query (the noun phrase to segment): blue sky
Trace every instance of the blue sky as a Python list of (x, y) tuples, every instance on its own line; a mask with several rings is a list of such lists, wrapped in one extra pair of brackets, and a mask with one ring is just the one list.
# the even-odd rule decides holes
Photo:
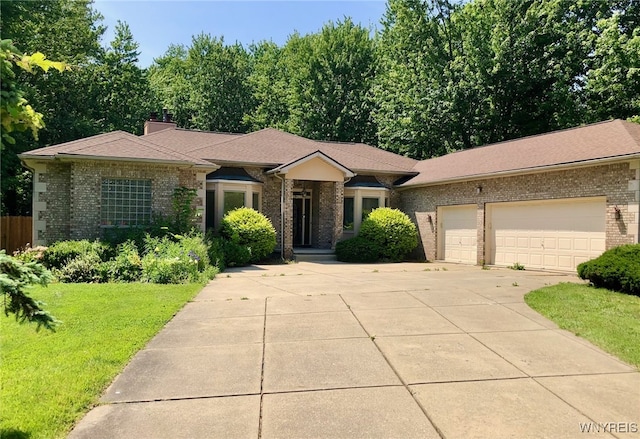
[(224, 36), (226, 43), (240, 42), (246, 47), (253, 42), (270, 40), (281, 46), (294, 31), (304, 34), (318, 31), (329, 20), (336, 21), (349, 17), (366, 27), (378, 28), (386, 6), (385, 0), (361, 0), (349, 1), (333, 0), (315, 1), (303, 0), (281, 1), (209, 1), (170, 1), (96, 0), (94, 6), (104, 17), (103, 24), (108, 27), (102, 43), (106, 45), (112, 40), (114, 27), (118, 19), (128, 23), (135, 39), (140, 45), (140, 66), (147, 67), (152, 63), (153, 59), (162, 55), (170, 44), (190, 45), (192, 36), (203, 32), (216, 36)]

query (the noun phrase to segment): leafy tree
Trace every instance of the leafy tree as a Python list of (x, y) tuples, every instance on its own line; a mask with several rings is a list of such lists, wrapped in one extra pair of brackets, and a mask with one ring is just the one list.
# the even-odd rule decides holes
[(369, 30), (353, 23), (351, 19), (347, 18), (335, 24), (331, 22), (325, 24), (319, 33), (305, 37), (308, 41), (308, 53), (299, 52), (298, 68), (290, 73), (297, 74), (292, 82), (294, 88), (292, 102), (292, 122), (303, 136), (321, 140), (333, 140), (367, 142), (374, 142), (375, 128), (370, 116), (373, 105), (371, 91), (375, 70), (374, 46), (369, 34)]
[(51, 273), (38, 262), (25, 262), (7, 255), (5, 250), (0, 250), (0, 290), (2, 291), (5, 316), (13, 313), (18, 321), (36, 323), (38, 329), (42, 326), (52, 331), (59, 322), (47, 312), (42, 309), (42, 303), (28, 296), (24, 290), (33, 284), (46, 285), (52, 280)]
[[(22, 200), (29, 200), (29, 190), (31, 181), (27, 172), (20, 172), (21, 167), (15, 151), (16, 141), (16, 133), (28, 131), (37, 140), (39, 131), (44, 128), (43, 115), (33, 109), (24, 96), (24, 92), (17, 81), (17, 70), (35, 74), (37, 70), (42, 70), (46, 73), (52, 68), (60, 72), (67, 70), (68, 66), (61, 62), (49, 61), (42, 53), (37, 52), (32, 55), (20, 54), (10, 40), (1, 40), (0, 45), (0, 75), (2, 79), (0, 109), (2, 132), (0, 139), (1, 164), (2, 172), (2, 211), (15, 210), (15, 206)], [(14, 209), (6, 209), (13, 206)]]
[(152, 88), (165, 106), (172, 109), (178, 123), (185, 127), (206, 130), (237, 132), (247, 131), (242, 116), (251, 112), (254, 105), (252, 93), (248, 81), (251, 66), (249, 54), (240, 44), (225, 45), (222, 38), (214, 38), (208, 35), (201, 34), (192, 38), (192, 45), (188, 49), (181, 46), (171, 46), (165, 55), (156, 61), (150, 70), (150, 80)]
[(639, 94), (638, 59), (638, 3), (631, 0), (525, 0), (475, 0), (462, 5), (448, 0), (389, 0), (379, 41), (379, 68), (376, 80), (375, 96), (378, 108), (374, 113), (381, 147), (418, 158), (436, 156), (447, 152), (554, 130), (611, 117), (626, 118), (638, 113)]
[[(103, 27), (96, 24), (101, 17), (92, 9), (90, 0), (18, 0), (0, 2), (0, 27), (3, 37), (10, 39), (22, 51), (29, 53), (46, 53), (50, 58), (62, 61), (73, 68), (63, 73), (56, 70), (49, 70), (46, 75), (33, 75), (26, 71), (16, 71), (13, 79), (30, 105), (41, 113), (44, 128), (40, 129), (37, 140), (25, 133), (13, 131), (14, 144), (3, 144), (1, 161), (2, 173), (2, 214), (25, 215), (31, 211), (31, 174), (22, 167), (17, 154), (43, 146), (75, 139), (98, 133), (99, 125), (93, 118), (93, 113), (95, 98), (89, 94), (91, 75), (87, 74), (85, 67), (100, 54), (99, 38), (104, 31)], [(6, 79), (3, 73), (3, 92)]]
[(389, 0), (383, 22), (383, 28), (378, 41), (378, 71), (376, 79), (375, 96), (377, 106), (374, 117), (378, 125), (378, 140), (381, 147), (405, 155), (422, 158), (443, 154), (449, 150), (455, 149), (455, 143), (451, 143), (451, 134), (456, 132), (453, 126), (452, 110), (453, 100), (452, 96), (453, 70), (456, 52), (455, 39), (456, 31), (451, 19), (455, 7), (446, 1)]
[(149, 83), (153, 93), (159, 100), (164, 108), (170, 108), (173, 113), (173, 120), (181, 127), (187, 128), (191, 126), (191, 115), (192, 113), (188, 98), (190, 91), (190, 82), (187, 73), (187, 48), (182, 45), (170, 45), (164, 55), (154, 60), (154, 64), (149, 68), (148, 73)]
[(95, 120), (99, 123), (100, 131), (105, 132), (116, 130), (122, 130), (136, 134), (142, 134), (143, 122), (152, 110), (158, 107), (152, 94), (145, 70), (141, 69), (137, 64), (140, 53), (129, 27), (126, 23), (118, 21), (115, 30), (115, 36), (109, 47), (99, 58), (98, 62), (88, 68), (91, 74), (91, 87), (96, 89)]
[[(604, 18), (597, 22), (595, 42), (592, 59), (592, 67), (586, 75), (586, 100), (588, 107), (588, 117), (590, 121), (597, 121), (610, 118), (629, 118), (635, 116), (640, 116), (640, 27), (638, 17), (640, 6), (635, 2), (632, 10), (632, 5), (614, 12), (610, 17)], [(635, 21), (632, 26), (628, 24)]]
[(291, 112), (289, 101), (289, 84), (287, 71), (283, 56), (284, 50), (272, 42), (263, 41), (250, 47), (252, 66), (248, 79), (256, 104), (252, 112), (245, 115), (243, 120), (249, 130), (253, 131), (268, 127), (272, 127), (287, 130)]

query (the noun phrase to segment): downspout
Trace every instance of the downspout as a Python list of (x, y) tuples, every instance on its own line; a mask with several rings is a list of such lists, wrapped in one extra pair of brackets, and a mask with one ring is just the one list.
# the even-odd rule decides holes
[(285, 259), (284, 256), (284, 216), (285, 208), (284, 203), (285, 183), (285, 179), (275, 172), (274, 174), (277, 178), (281, 180), (281, 189), (280, 212), (281, 216), (280, 227), (281, 249), (281, 258), (284, 262)]

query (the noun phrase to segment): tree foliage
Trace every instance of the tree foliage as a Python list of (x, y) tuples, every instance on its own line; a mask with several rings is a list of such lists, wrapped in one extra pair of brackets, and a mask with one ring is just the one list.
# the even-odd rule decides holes
[(7, 255), (4, 250), (0, 250), (0, 290), (2, 291), (4, 310), (5, 315), (14, 314), (18, 321), (22, 322), (36, 323), (38, 330), (42, 325), (47, 329), (53, 330), (57, 324), (57, 320), (46, 311), (42, 309), (42, 303), (28, 296), (24, 290), (31, 285), (47, 285), (52, 279), (51, 273), (38, 262), (24, 262)]
[(150, 81), (152, 89), (158, 96), (165, 107), (172, 109), (176, 121), (183, 127), (205, 130), (234, 132), (246, 132), (243, 116), (253, 109), (253, 98), (248, 81), (250, 70), (250, 55), (240, 44), (225, 45), (223, 38), (215, 38), (205, 34), (194, 36), (190, 48), (179, 46), (171, 46), (164, 56), (156, 60), (155, 64), (150, 70)]
[(289, 94), (290, 114), (289, 125), (294, 132), (311, 139), (365, 142), (375, 143), (375, 127), (370, 117), (373, 106), (371, 90), (375, 73), (374, 45), (369, 35), (369, 30), (353, 23), (349, 18), (337, 23), (328, 22), (318, 33), (301, 37), (294, 34), (284, 47), (284, 58), (290, 86)]
[(2, 79), (1, 90), (0, 117), (2, 128), (2, 134), (0, 142), (0, 147), (4, 148), (5, 143), (15, 144), (15, 139), (12, 134), (14, 131), (23, 132), (29, 130), (34, 138), (38, 139), (38, 131), (44, 127), (42, 114), (35, 111), (24, 97), (24, 93), (19, 87), (16, 81), (15, 66), (34, 75), (36, 66), (46, 73), (51, 67), (61, 72), (69, 68), (64, 63), (47, 60), (45, 56), (39, 52), (29, 55), (19, 53), (10, 40), (0, 40), (0, 74)]
[(376, 85), (378, 135), (381, 147), (418, 158), (436, 156), (447, 152), (554, 130), (613, 117), (627, 118), (639, 113), (638, 54), (638, 5), (633, 1), (587, 0), (530, 0), (517, 2), (509, 0), (475, 0), (462, 5), (448, 0), (389, 0), (378, 45), (379, 68)]

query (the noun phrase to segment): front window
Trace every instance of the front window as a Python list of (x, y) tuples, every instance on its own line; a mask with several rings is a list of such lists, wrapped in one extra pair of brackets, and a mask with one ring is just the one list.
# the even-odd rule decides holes
[(362, 200), (362, 219), (364, 220), (371, 212), (373, 210), (379, 207), (379, 198), (371, 198), (363, 197)]
[(355, 201), (354, 197), (345, 197), (344, 200), (343, 226), (343, 230), (348, 231), (354, 231), (354, 217)]
[(260, 193), (258, 192), (253, 192), (252, 195), (252, 208), (257, 211), (260, 211)]
[(103, 179), (101, 190), (101, 226), (133, 226), (149, 224), (151, 221), (152, 203), (151, 196), (151, 180), (121, 179)]
[(224, 194), (224, 212), (225, 216), (229, 211), (240, 208), (245, 206), (245, 192), (225, 191)]

